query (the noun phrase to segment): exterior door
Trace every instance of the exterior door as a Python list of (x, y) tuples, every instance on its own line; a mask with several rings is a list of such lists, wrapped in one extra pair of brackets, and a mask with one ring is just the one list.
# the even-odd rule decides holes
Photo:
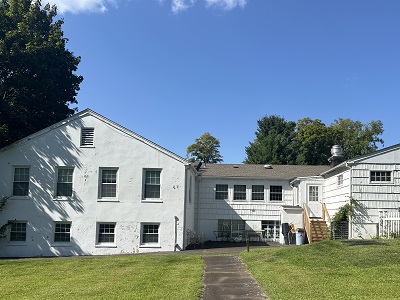
[(309, 217), (320, 218), (322, 218), (322, 198), (321, 200), (322, 187), (319, 185), (308, 185), (307, 188), (307, 205), (309, 209)]

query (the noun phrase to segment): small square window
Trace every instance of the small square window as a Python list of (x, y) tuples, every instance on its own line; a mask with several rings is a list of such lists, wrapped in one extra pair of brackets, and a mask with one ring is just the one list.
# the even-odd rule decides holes
[(25, 222), (12, 221), (11, 220), (12, 224), (10, 232), (10, 241), (16, 241), (20, 242), (22, 241), (26, 241), (27, 229), (27, 223)]
[(144, 244), (158, 244), (159, 242), (159, 224), (142, 224), (142, 236), (141, 243)]
[(94, 145), (94, 128), (82, 128), (81, 131), (81, 147), (93, 147)]
[(217, 184), (215, 190), (215, 199), (218, 200), (227, 200), (228, 198), (228, 185), (226, 184)]
[(234, 191), (233, 200), (246, 200), (246, 185), (234, 185)]
[(14, 169), (13, 184), (13, 196), (28, 196), (29, 194), (29, 182), (30, 180), (29, 167), (15, 167)]
[(54, 232), (54, 242), (70, 242), (71, 236), (71, 223), (67, 222), (57, 222), (55, 223)]
[(104, 243), (114, 243), (115, 239), (115, 223), (99, 223), (98, 226), (98, 238), (97, 240), (99, 244)]

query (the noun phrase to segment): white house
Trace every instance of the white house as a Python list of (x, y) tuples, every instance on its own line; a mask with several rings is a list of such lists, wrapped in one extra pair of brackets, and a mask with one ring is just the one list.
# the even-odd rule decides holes
[(195, 170), (186, 160), (90, 110), (85, 110), (67, 119), (2, 149), (0, 153), (0, 196), (10, 196), (0, 215), (0, 226), (8, 222), (14, 221), (5, 238), (0, 239), (0, 257), (72, 255), (91, 255), (114, 254), (156, 251), (171, 251), (185, 247), (185, 231), (194, 227), (194, 206), (192, 202), (194, 195)]
[(291, 222), (295, 228), (305, 228), (309, 242), (316, 241), (330, 224), (328, 216), (334, 216), (339, 208), (354, 198), (359, 205), (350, 223), (349, 238), (368, 238), (387, 235), (391, 232), (400, 233), (400, 222), (393, 224), (400, 207), (400, 144), (356, 158), (344, 161), (337, 148), (332, 153), (332, 165), (320, 166), (299, 165), (191, 164), (179, 156), (90, 110), (86, 110), (0, 150), (0, 197), (9, 197), (0, 214), (0, 226), (8, 224), (0, 242), (0, 257), (20, 257), (116, 254), (182, 250), (191, 243), (210, 240), (243, 241), (246, 235), (255, 240), (287, 242), (283, 233)]

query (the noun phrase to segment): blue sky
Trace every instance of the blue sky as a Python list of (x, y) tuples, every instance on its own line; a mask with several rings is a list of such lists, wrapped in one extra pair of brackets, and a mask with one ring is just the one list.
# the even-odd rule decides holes
[(383, 137), (386, 147), (400, 142), (399, 132), (400, 64), (400, 0), (340, 0), (331, 1), (313, 0), (128, 0), (53, 0), (59, 6), (59, 16), (64, 18), (64, 35), (70, 40), (66, 47), (82, 58), (78, 73), (84, 77), (78, 97), (78, 110), (89, 108), (182, 156), (186, 157), (186, 148), (205, 132), (209, 132), (221, 141), (220, 151), (226, 163), (241, 163), (245, 157), (245, 147), (254, 139), (258, 120), (267, 115), (278, 115), (293, 122), (306, 117), (321, 120), (328, 125), (338, 118), (348, 118), (366, 123), (375, 120), (382, 120), (385, 130)]

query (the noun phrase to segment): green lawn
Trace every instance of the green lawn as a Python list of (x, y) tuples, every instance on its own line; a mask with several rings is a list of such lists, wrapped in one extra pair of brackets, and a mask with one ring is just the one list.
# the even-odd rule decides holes
[(283, 299), (287, 300), (296, 299), (400, 299), (400, 239), (392, 240), (349, 241), (345, 242), (329, 241), (302, 246), (262, 249), (254, 249), (249, 252), (242, 252), (241, 258), (272, 300)]
[(201, 256), (193, 255), (130, 255), (130, 256), (67, 258), (24, 259), (10, 260), (0, 260), (1, 294), (1, 299), (121, 299), (198, 299), (202, 291), (203, 264)]

